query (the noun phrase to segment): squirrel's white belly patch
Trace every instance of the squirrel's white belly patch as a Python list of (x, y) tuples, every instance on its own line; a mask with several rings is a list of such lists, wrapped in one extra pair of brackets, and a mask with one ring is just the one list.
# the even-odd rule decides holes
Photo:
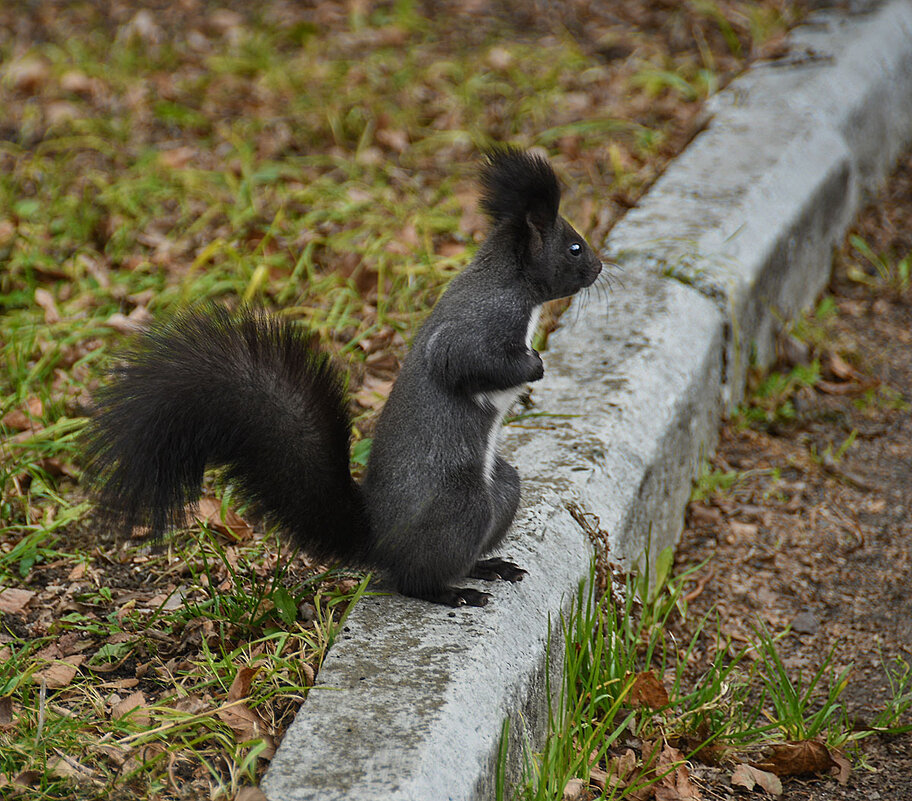
[[(486, 450), (484, 455), (483, 470), (486, 483), (490, 485), (493, 479), (493, 470), (500, 430), (505, 416), (521, 393), (524, 384), (506, 389), (476, 394), (474, 400), (481, 406), (493, 409), (497, 412), (493, 420), (489, 431)], [(525, 340), (526, 347), (530, 349), (541, 314), (541, 306), (537, 306), (532, 311), (528, 325)]]

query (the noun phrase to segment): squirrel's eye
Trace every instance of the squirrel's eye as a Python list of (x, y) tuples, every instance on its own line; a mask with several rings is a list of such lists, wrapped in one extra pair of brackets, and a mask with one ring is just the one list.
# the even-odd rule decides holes
[(581, 245), (577, 242), (573, 242), (569, 247), (569, 252), (574, 256), (579, 256), (582, 250)]

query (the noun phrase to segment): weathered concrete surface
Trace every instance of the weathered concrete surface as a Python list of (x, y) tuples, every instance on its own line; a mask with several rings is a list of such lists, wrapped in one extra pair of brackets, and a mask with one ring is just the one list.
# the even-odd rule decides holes
[(820, 13), (793, 33), (791, 55), (783, 62), (757, 65), (709, 102), (712, 122), (611, 234), (610, 251), (619, 264), (649, 264), (689, 284), (716, 301), (729, 319), (725, 381), (728, 401), (737, 401), (742, 391), (745, 371), (751, 360), (767, 365), (774, 354), (774, 336), (780, 321), (791, 318), (817, 296), (828, 278), (832, 251), (865, 194), (885, 177), (912, 131), (912, 2), (902, 0), (877, 6), (873, 13), (851, 16), (837, 12)]
[(677, 539), (695, 465), (712, 447), (723, 405), (740, 396), (749, 359), (769, 360), (777, 323), (811, 301), (827, 279), (832, 246), (842, 235), (866, 189), (880, 181), (912, 133), (912, 0), (893, 0), (862, 16), (821, 15), (794, 35), (796, 55), (789, 66), (758, 66), (711, 102), (715, 119), (614, 231), (604, 251), (623, 265), (622, 285), (610, 292), (608, 313), (593, 297), (565, 316), (565, 326), (550, 338), (545, 379), (534, 387), (534, 410), (547, 415), (527, 419), (505, 431), (503, 449), (524, 477), (524, 507), (503, 551), (530, 571), (524, 583), (494, 586), (495, 599), (486, 609), (447, 610), (395, 596), (364, 599), (352, 612), (344, 635), (330, 651), (314, 689), (285, 738), (262, 787), (270, 801), (353, 799), (426, 801), (492, 798), (503, 720), (511, 719), (509, 775), (517, 775), (522, 745), (536, 745), (544, 728), (546, 645), (580, 580), (586, 576), (592, 545), (567, 508), (573, 503), (604, 534), (613, 558), (630, 563), (641, 556), (648, 535), (654, 552)]
[[(589, 563), (590, 551), (568, 513), (556, 504), (551, 508), (526, 510), (526, 528), (532, 536), (512, 539), (506, 550), (530, 571), (523, 584), (497, 586), (495, 601), (486, 608), (450, 610), (394, 595), (363, 599), (348, 620), (343, 637), (335, 643), (303, 708), (286, 736), (263, 786), (272, 801), (306, 799), (396, 799), (493, 798), (495, 767), (505, 715), (511, 716), (510, 741), (540, 741), (544, 728), (546, 653), (549, 637), (558, 633), (559, 614)], [(556, 668), (551, 679), (560, 680)]]
[(546, 380), (533, 389), (534, 411), (545, 414), (508, 427), (504, 441), (510, 459), (520, 466), (528, 497), (538, 499), (547, 491), (564, 504), (575, 503), (605, 533), (613, 560), (629, 564), (642, 559), (649, 538), (652, 557), (681, 530), (683, 510), (698, 463), (714, 447), (720, 415), (724, 318), (712, 302), (689, 289), (648, 270), (627, 271), (611, 295), (609, 312), (590, 303), (575, 322), (571, 311), (563, 327), (552, 335), (546, 359)]

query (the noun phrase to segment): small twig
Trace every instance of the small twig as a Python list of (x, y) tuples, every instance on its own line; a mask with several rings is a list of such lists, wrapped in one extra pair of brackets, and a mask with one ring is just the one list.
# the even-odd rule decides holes
[(689, 603), (698, 597), (703, 591), (706, 585), (713, 577), (716, 569), (713, 567), (702, 577), (697, 581), (695, 588), (683, 596), (684, 600)]
[(46, 696), (47, 686), (46, 679), (42, 674), (39, 695), (39, 704), (38, 723), (35, 738), (36, 746), (40, 743), (46, 716)]

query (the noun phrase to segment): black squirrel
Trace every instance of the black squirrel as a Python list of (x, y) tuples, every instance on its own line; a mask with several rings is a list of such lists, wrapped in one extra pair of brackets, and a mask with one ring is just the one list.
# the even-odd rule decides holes
[(384, 570), (403, 594), (453, 606), (487, 604), (489, 593), (451, 586), (462, 578), (521, 580), (525, 572), (510, 561), (485, 557), (502, 541), (516, 513), (520, 496), (519, 473), (496, 452), (503, 417), (526, 384), (543, 378), (543, 361), (531, 345), (543, 302), (572, 295), (597, 280), (602, 264), (588, 244), (559, 214), (560, 188), (546, 159), (505, 146), (488, 153), (481, 170), (481, 207), (493, 225), (470, 265), (450, 283), (416, 337), (378, 421), (363, 486), (354, 481), (349, 469), (351, 429), (342, 376), (311, 335), (291, 322), (250, 308), (233, 313), (218, 307), (186, 310), (142, 335), (95, 399), (96, 410), (85, 439), (86, 477), (95, 492), (100, 513), (111, 524), (127, 528), (144, 527), (153, 538), (185, 523), (185, 507), (198, 499), (206, 465), (223, 467), (237, 494), (286, 531), (311, 557)]

